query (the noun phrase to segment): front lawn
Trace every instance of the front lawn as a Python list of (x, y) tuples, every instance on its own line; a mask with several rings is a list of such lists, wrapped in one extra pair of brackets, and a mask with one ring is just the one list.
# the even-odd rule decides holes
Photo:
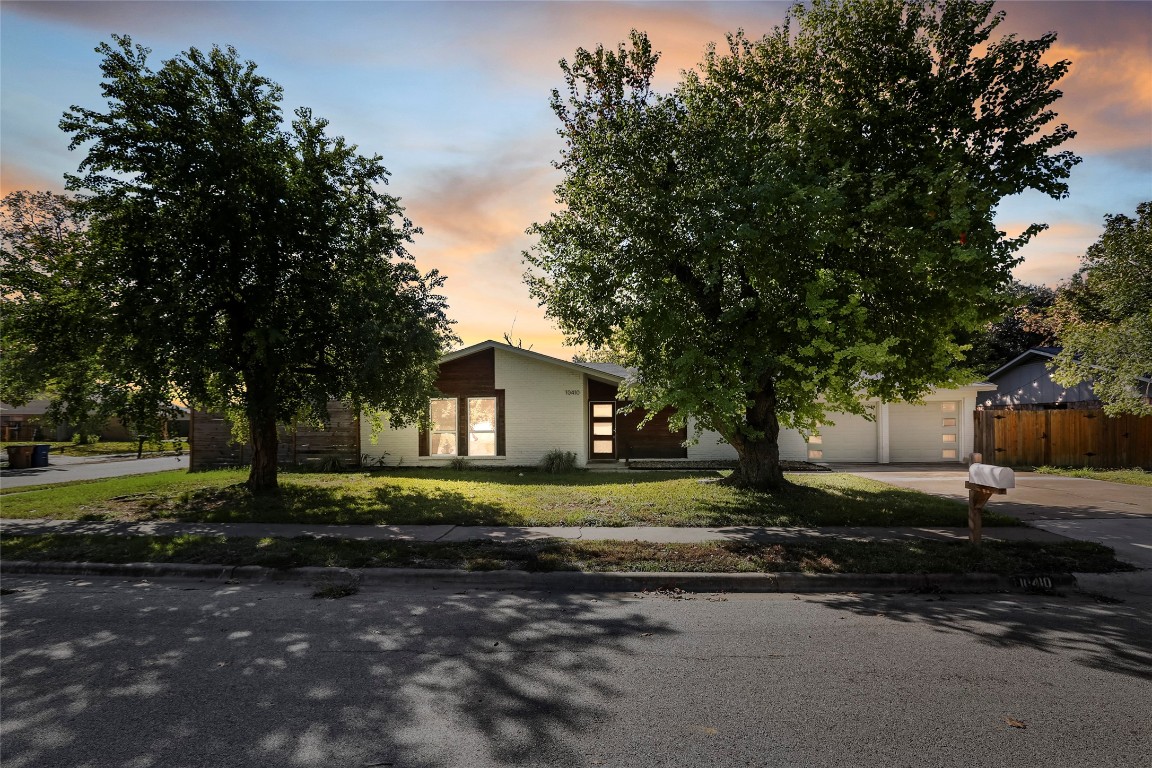
[(1131, 570), (1130, 566), (1115, 560), (1110, 548), (1087, 542), (986, 542), (978, 548), (963, 542), (911, 541), (824, 541), (782, 544), (723, 542), (688, 544), (606, 541), (570, 541), (425, 543), (318, 539), (271, 539), (183, 536), (36, 535), (3, 538), (5, 560), (126, 563), (151, 562), (262, 566), (280, 568), (304, 566), (454, 568), (477, 570), (668, 572), (754, 573), (759, 572), (855, 573), (992, 573), (1009, 575), (1076, 572), (1106, 572)]
[[(584, 525), (591, 526), (830, 526), (967, 526), (967, 508), (961, 503), (840, 473), (799, 473), (788, 476), (798, 487), (786, 493), (768, 494), (739, 491), (699, 481), (708, 475), (670, 472), (574, 473), (557, 475), (526, 471), (398, 470), (333, 474), (282, 472), (279, 497), (253, 496), (240, 483), (247, 475), (243, 469), (193, 473), (178, 471), (69, 484), (7, 489), (0, 496), (0, 515), (7, 518), (44, 518), (103, 520), (176, 520), (194, 522), (249, 522), (334, 524)], [(1018, 525), (1018, 520), (986, 512), (985, 525)]]
[(1146, 472), (1140, 468), (1129, 469), (1060, 468), (1047, 466), (1035, 467), (1035, 472), (1043, 474), (1092, 479), (1119, 483), (1152, 487), (1152, 472)]

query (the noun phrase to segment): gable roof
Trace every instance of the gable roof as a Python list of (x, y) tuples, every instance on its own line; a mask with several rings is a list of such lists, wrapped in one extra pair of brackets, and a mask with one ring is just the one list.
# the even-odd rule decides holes
[[(1029, 358), (1037, 358), (1046, 362), (1054, 358), (1062, 351), (1062, 347), (1033, 347), (1002, 366), (986, 377), (988, 381), (994, 381), (1001, 374), (1015, 367), (1033, 361)], [(1147, 383), (1152, 383), (1152, 376), (1139, 376), (1136, 380)], [(1100, 366), (1093, 366), (1099, 370)]]
[(441, 358), (442, 363), (465, 357), (489, 349), (496, 349), (505, 352), (519, 355), (535, 361), (554, 365), (585, 374), (597, 380), (613, 384), (618, 384), (630, 375), (628, 370), (618, 365), (594, 363), (576, 363), (493, 340), (486, 341), (445, 354)]
[(1000, 367), (986, 377), (986, 380), (993, 381), (1001, 374), (1013, 368), (1026, 362), (1032, 362), (1032, 358), (1038, 358), (1046, 362), (1054, 358), (1062, 351), (1062, 347), (1035, 347), (1027, 350)]

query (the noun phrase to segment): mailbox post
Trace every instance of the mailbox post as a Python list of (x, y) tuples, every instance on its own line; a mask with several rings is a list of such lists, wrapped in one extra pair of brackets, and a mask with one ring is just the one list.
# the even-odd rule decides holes
[(986, 504), (993, 495), (1005, 495), (1008, 488), (1014, 488), (1014, 472), (1010, 468), (974, 463), (969, 467), (969, 479), (964, 485), (969, 491), (969, 516), (970, 542), (978, 545), (981, 540), (982, 513)]

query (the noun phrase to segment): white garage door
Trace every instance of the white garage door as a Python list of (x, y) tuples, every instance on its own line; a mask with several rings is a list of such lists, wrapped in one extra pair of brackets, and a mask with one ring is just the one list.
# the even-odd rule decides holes
[(797, 430), (781, 430), (778, 439), (778, 443), (781, 459), (785, 460), (804, 461), (807, 457), (807, 445), (803, 436)]
[(828, 419), (836, 423), (820, 426), (818, 433), (810, 438), (808, 444), (808, 458), (812, 461), (837, 462), (877, 462), (877, 423), (859, 416), (846, 414), (829, 414)]
[(895, 403), (889, 405), (889, 446), (891, 462), (953, 462), (960, 461), (959, 451), (960, 417), (961, 402), (957, 401), (930, 401), (922, 405)]

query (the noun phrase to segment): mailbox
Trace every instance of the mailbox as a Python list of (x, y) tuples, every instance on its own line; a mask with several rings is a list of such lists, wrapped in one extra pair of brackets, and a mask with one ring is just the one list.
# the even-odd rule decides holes
[(971, 465), (969, 469), (969, 483), (990, 488), (1003, 489), (1010, 489), (1015, 488), (1014, 471), (1010, 468), (977, 463)]

